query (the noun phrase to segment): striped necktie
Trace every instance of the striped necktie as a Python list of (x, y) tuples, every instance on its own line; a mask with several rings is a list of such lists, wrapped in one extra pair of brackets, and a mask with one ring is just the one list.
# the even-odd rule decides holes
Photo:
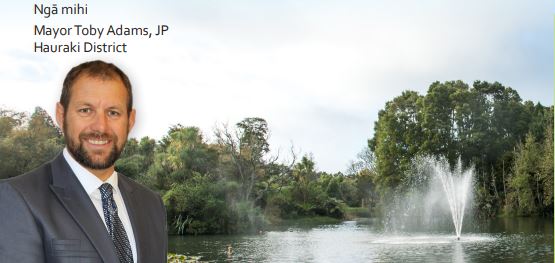
[(118, 215), (118, 212), (116, 204), (113, 198), (113, 191), (112, 186), (108, 183), (104, 183), (98, 188), (100, 189), (104, 216), (108, 231), (111, 237), (116, 250), (117, 255), (120, 263), (133, 263), (133, 258), (132, 251), (128, 237), (121, 221)]

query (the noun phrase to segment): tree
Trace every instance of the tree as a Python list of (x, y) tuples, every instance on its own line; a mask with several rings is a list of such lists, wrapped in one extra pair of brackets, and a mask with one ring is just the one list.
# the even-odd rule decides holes
[(515, 153), (515, 159), (513, 169), (513, 175), (509, 180), (510, 191), (509, 196), (510, 208), (515, 210), (519, 215), (531, 215), (535, 213), (538, 203), (536, 200), (539, 194), (539, 159), (540, 149), (532, 133), (528, 133), (524, 144), (519, 144)]
[(377, 175), (374, 182), (383, 198), (389, 190), (395, 188), (403, 179), (404, 174), (410, 167), (410, 159), (414, 157), (419, 151), (423, 136), (423, 131), (421, 125), (421, 102), (422, 97), (415, 92), (411, 91), (405, 91), (402, 95), (386, 103), (385, 109), (379, 112), (377, 121), (374, 128), (375, 132), (374, 137), (369, 142), (369, 148), (375, 153), (376, 159), (376, 167)]
[(15, 129), (19, 127), (25, 122), (27, 117), (25, 113), (17, 112), (0, 108), (0, 138), (4, 138), (10, 135), (11, 132)]
[(300, 200), (304, 206), (308, 203), (310, 195), (310, 183), (316, 180), (317, 175), (315, 169), (315, 163), (311, 155), (304, 155), (299, 163), (294, 166), (292, 171), (293, 177), (296, 183), (295, 186), (300, 196)]
[(29, 120), (24, 119), (25, 114), (12, 112), (2, 111), (5, 115), (0, 118), (1, 131), (4, 133), (4, 137), (0, 137), (0, 156), (2, 156), (2, 164), (0, 167), (0, 179), (14, 176), (25, 173), (54, 158), (56, 154), (60, 152), (63, 146), (63, 142), (62, 133), (52, 120), (46, 111), (39, 107), (37, 107)]
[(348, 172), (349, 176), (354, 177), (354, 180), (357, 191), (357, 195), (360, 199), (358, 203), (363, 207), (369, 207), (375, 205), (375, 198), (377, 198), (373, 181), (375, 180), (376, 176), (376, 164), (375, 166), (376, 158), (374, 152), (373, 153), (369, 147), (364, 147), (362, 151), (357, 154), (357, 159), (351, 162), (347, 172)]
[(553, 124), (553, 106), (547, 110), (547, 123), (545, 131), (544, 142), (543, 142), (541, 151), (542, 151), (539, 170), (540, 174), (540, 179), (543, 184), (543, 198), (544, 212), (545, 214), (553, 216), (554, 184), (554, 163)]
[[(152, 158), (152, 163), (142, 181), (153, 188), (163, 192), (169, 189), (173, 183), (183, 184), (195, 174), (199, 174), (207, 176), (216, 176), (215, 172), (218, 167), (218, 155), (217, 151), (208, 145), (204, 140), (200, 131), (197, 127), (185, 127), (178, 125), (171, 128), (167, 135), (161, 140), (160, 147), (152, 157), (145, 155), (139, 155), (146, 160)], [(143, 139), (137, 149), (139, 152), (148, 153), (154, 146), (152, 142), (148, 139)]]
[(254, 187), (258, 181), (266, 176), (264, 167), (276, 161), (278, 157), (272, 157), (267, 160), (265, 158), (269, 152), (269, 143), (268, 145), (269, 134), (267, 122), (261, 118), (247, 118), (236, 124), (237, 129), (234, 133), (225, 126), (215, 129), (215, 134), (219, 147), (223, 150), (227, 157), (224, 156), (232, 166), (233, 174), (238, 175), (234, 178), (239, 181), (242, 187), (242, 200), (247, 201), (252, 199)]

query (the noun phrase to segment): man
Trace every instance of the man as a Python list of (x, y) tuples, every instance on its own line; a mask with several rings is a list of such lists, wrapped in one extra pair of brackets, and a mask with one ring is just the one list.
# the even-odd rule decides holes
[(29, 173), (0, 182), (0, 262), (16, 263), (39, 262), (136, 262), (150, 263), (166, 261), (167, 237), (165, 210), (161, 199), (158, 195), (114, 170), (114, 164), (123, 150), (128, 134), (135, 122), (135, 111), (132, 106), (132, 90), (128, 77), (114, 65), (99, 61), (90, 61), (77, 66), (70, 70), (64, 81), (60, 102), (56, 106), (56, 119), (64, 134), (66, 147), (54, 160)]

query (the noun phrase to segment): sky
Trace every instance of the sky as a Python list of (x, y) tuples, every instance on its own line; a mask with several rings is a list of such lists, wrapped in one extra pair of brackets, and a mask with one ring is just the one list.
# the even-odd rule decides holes
[[(374, 123), (387, 102), (408, 89), (424, 94), (432, 82), (458, 80), (471, 84), (476, 80), (497, 81), (516, 90), (523, 99), (553, 106), (554, 90), (554, 1), (480, 1), (476, 0), (462, 1), (297, 1), (98, 1), (78, 1), (88, 6), (88, 14), (79, 16), (52, 15), (49, 19), (33, 13), (35, 3), (53, 4), (58, 2), (34, 1), (13, 1), (0, 10), (0, 108), (30, 112), (39, 105), (53, 116), (65, 75), (73, 66), (89, 60), (100, 59), (115, 63), (128, 74), (133, 84), (137, 122), (130, 136), (161, 139), (173, 124), (199, 127), (208, 142), (214, 141), (213, 128), (226, 124), (232, 126), (246, 117), (262, 117), (269, 123), (271, 152), (285, 162), (290, 160), (289, 150), (292, 145), (299, 156), (312, 153), (318, 170), (331, 172), (344, 171), (373, 135)], [(35, 25), (61, 27), (75, 24), (103, 26), (152, 27), (165, 23), (170, 29), (166, 35), (157, 38), (129, 37), (110, 37), (100, 40), (93, 37), (73, 36), (53, 38), (33, 35)], [(34, 42), (60, 43), (69, 41), (127, 42), (128, 54), (103, 53), (52, 54), (34, 53)]]

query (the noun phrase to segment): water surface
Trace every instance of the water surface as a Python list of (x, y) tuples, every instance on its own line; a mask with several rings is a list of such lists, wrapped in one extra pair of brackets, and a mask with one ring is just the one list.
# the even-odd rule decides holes
[[(509, 219), (498, 219), (480, 224), (473, 224), (464, 228), (461, 240), (457, 240), (453, 231), (443, 229), (433, 232), (404, 231), (384, 232), (382, 226), (374, 220), (347, 221), (336, 225), (302, 226), (288, 226), (256, 235), (176, 236), (170, 237), (170, 251), (191, 256), (200, 256), (202, 262), (379, 262), (547, 262), (553, 262), (553, 219), (523, 218), (511, 218)], [(231, 247), (232, 253), (228, 255), (227, 248)]]

